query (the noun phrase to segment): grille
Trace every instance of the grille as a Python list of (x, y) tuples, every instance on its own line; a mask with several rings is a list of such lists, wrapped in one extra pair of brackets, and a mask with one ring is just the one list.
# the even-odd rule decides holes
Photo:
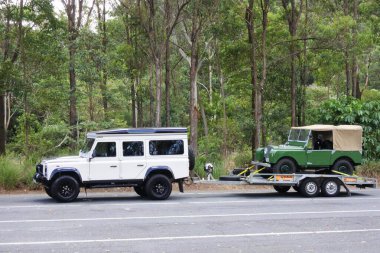
[(36, 172), (39, 173), (43, 174), (43, 165), (42, 164), (38, 164), (37, 166), (36, 164)]

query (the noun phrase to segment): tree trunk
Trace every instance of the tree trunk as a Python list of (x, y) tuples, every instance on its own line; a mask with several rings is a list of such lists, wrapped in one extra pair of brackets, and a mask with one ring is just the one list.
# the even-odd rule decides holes
[(170, 77), (171, 73), (170, 62), (170, 31), (171, 27), (170, 23), (171, 19), (171, 7), (170, 2), (169, 0), (165, 0), (164, 4), (165, 14), (165, 36), (166, 34), (165, 41), (165, 98), (166, 96), (165, 103), (165, 109), (166, 107), (165, 114), (165, 124), (168, 128), (171, 124), (170, 119)]
[[(351, 78), (351, 74), (349, 60), (349, 43), (347, 40), (344, 49), (345, 68), (346, 82), (346, 96), (348, 97), (350, 94)], [(349, 14), (349, 5), (348, 0), (344, 0), (343, 7), (343, 11), (345, 16), (348, 16)], [(348, 29), (345, 29), (346, 34), (347, 33), (349, 32)]]
[(220, 67), (219, 65), (220, 70), (219, 71), (220, 78), (219, 76), (221, 92), (223, 105), (223, 156), (226, 157), (227, 157), (227, 115), (226, 110), (225, 95), (224, 82), (224, 78), (223, 73)]
[(6, 154), (6, 139), (7, 135), (6, 118), (6, 94), (4, 93), (0, 95), (0, 156)]
[(261, 144), (262, 134), (262, 128), (263, 122), (262, 118), (264, 105), (263, 104), (263, 92), (265, 84), (267, 72), (267, 66), (266, 43), (266, 39), (268, 19), (267, 17), (269, 9), (269, 0), (261, 1), (262, 19), (262, 37), (261, 35), (262, 41), (261, 40), (262, 48), (261, 47), (262, 54), (262, 64), (261, 81), (258, 83), (256, 80), (255, 97), (255, 123), (256, 127), (255, 134), (255, 148), (259, 148)]
[[(76, 87), (76, 83), (75, 62), (75, 55), (76, 51), (75, 46), (75, 39), (70, 39), (69, 54), (69, 70), (70, 96), (70, 100), (69, 121), (71, 129), (71, 137), (76, 141), (78, 137), (77, 134), (76, 127), (78, 122), (77, 117), (77, 108)], [(75, 144), (71, 146), (73, 147), (71, 148), (75, 148)]]
[(198, 49), (197, 40), (192, 42), (191, 51), (191, 55), (190, 78), (190, 145), (194, 153), (197, 154), (198, 150), (198, 120), (199, 116), (198, 105), (198, 100), (197, 81), (198, 55)]
[[(361, 94), (359, 84), (359, 67), (355, 53), (353, 53), (352, 58), (352, 96), (356, 98), (360, 98)], [(358, 0), (353, 0), (353, 17), (356, 22), (358, 21)], [(352, 40), (354, 45), (358, 44), (357, 43), (357, 34), (358, 32), (356, 27), (352, 28), (353, 38)]]
[[(10, 40), (11, 38), (10, 34), (11, 32), (11, 18), (14, 13), (12, 14), (13, 9), (8, 5), (6, 7), (4, 12), (5, 20), (4, 37), (2, 42), (3, 44), (3, 61), (10, 61), (11, 64), (15, 64), (18, 57), (23, 36), (23, 26), (24, 4), (24, 0), (20, 0), (19, 5), (19, 9), (17, 25), (17, 40), (14, 47), (14, 50), (12, 58), (10, 50), (11, 46)], [(5, 85), (0, 90), (0, 156), (6, 154), (6, 146), (7, 136), (8, 122), (10, 115), (10, 98), (9, 101), (9, 105), (7, 105), (7, 100), (8, 94), (6, 89), (7, 83), (2, 83)]]
[(108, 75), (106, 63), (107, 45), (107, 40), (108, 42), (106, 30), (107, 31), (105, 16), (106, 16), (106, 11), (105, 0), (102, 1), (102, 7), (100, 7), (99, 0), (96, 0), (96, 4), (98, 17), (98, 27), (99, 33), (101, 37), (101, 51), (103, 60), (101, 64), (100, 65), (100, 70), (101, 80), (100, 85), (104, 115), (104, 119), (107, 120), (108, 118), (108, 98), (107, 83)]
[(209, 86), (208, 90), (209, 94), (209, 99), (211, 105), (212, 103), (213, 86), (212, 81), (213, 73), (212, 62), (211, 64), (212, 58), (211, 47), (209, 47), (208, 52), (208, 66), (209, 82)]
[[(142, 127), (144, 126), (143, 117), (143, 99), (141, 94), (137, 93), (136, 97), (137, 101), (137, 113), (138, 117), (137, 127)], [(137, 83), (137, 87), (140, 86), (141, 81), (140, 76), (138, 76)]]
[(160, 56), (156, 56), (155, 59), (155, 68), (156, 88), (156, 103), (155, 122), (155, 127), (161, 127), (161, 103), (162, 97), (161, 90), (162, 92), (161, 85), (161, 79), (162, 81), (161, 74), (161, 63)]
[(190, 38), (191, 45), (190, 66), (190, 128), (190, 146), (196, 156), (198, 153), (198, 121), (199, 117), (198, 102), (198, 98), (197, 81), (199, 66), (199, 48), (198, 41), (202, 23), (202, 18), (200, 14), (200, 10), (199, 1), (195, 1), (194, 9), (192, 13), (192, 26)]
[(135, 77), (132, 81), (131, 88), (132, 106), (132, 125), (135, 129), (137, 126), (137, 109), (136, 92), (136, 79)]
[(150, 70), (149, 88), (149, 95), (150, 99), (149, 104), (149, 110), (150, 122), (150, 126), (153, 126), (154, 124), (154, 88), (153, 83), (154, 67), (155, 66), (151, 65)]
[(171, 107), (170, 102), (170, 77), (171, 73), (170, 60), (170, 42), (168, 38), (167, 38), (165, 42), (165, 89), (166, 101), (165, 99), (166, 105), (166, 126), (168, 127), (171, 125), (170, 114)]
[(297, 126), (296, 107), (297, 102), (296, 99), (296, 91), (297, 87), (296, 80), (296, 70), (295, 63), (296, 65), (295, 46), (295, 35), (292, 34), (291, 39), (292, 40), (290, 49), (291, 57), (291, 125), (293, 126)]
[(75, 141), (70, 144), (71, 148), (75, 148), (78, 138), (77, 123), (78, 125), (77, 108), (76, 85), (75, 59), (76, 53), (76, 44), (78, 35), (82, 20), (83, 8), (83, 1), (74, 1), (63, 2), (67, 16), (68, 20), (68, 29), (69, 67), (69, 80), (70, 86), (69, 99), (70, 103), (69, 114), (69, 122), (71, 130), (71, 136)]
[(304, 32), (305, 30), (303, 37), (303, 66), (302, 77), (303, 83), (302, 87), (301, 116), (301, 125), (304, 126), (306, 122), (306, 110), (307, 102), (306, 93), (308, 81), (308, 70), (307, 63), (308, 65), (307, 56), (307, 42), (308, 30), (307, 32), (308, 24), (308, 0), (305, 0), (305, 20), (304, 27), (305, 25)]
[[(283, 7), (285, 11), (286, 17), (288, 22), (289, 32), (291, 36), (291, 43), (289, 49), (291, 57), (291, 115), (291, 125), (296, 127), (297, 123), (297, 88), (296, 67), (296, 46), (295, 42), (297, 30), (297, 25), (302, 12), (302, 6), (304, 1), (300, 0), (300, 7), (297, 11), (295, 0), (282, 0)], [(290, 10), (287, 8), (290, 2)]]
[(93, 87), (94, 83), (92, 82), (88, 83), (88, 85), (89, 92), (88, 93), (89, 105), (88, 109), (89, 111), (90, 121), (94, 121), (94, 110), (93, 91), (94, 88)]
[(345, 67), (346, 83), (346, 96), (348, 97), (350, 95), (351, 75), (349, 61), (349, 57), (348, 50), (346, 47), (344, 53), (345, 63)]
[[(253, 4), (254, 6), (254, 0), (250, 0), (246, 9), (246, 14), (245, 14), (247, 25), (248, 33), (248, 37), (250, 45), (250, 51), (251, 85), (251, 96), (252, 118), (253, 122), (256, 124), (256, 114), (255, 110), (256, 104), (256, 89), (258, 81), (257, 78), (257, 63), (256, 61), (257, 57), (256, 52), (256, 48), (257, 44), (255, 34)], [(259, 145), (259, 141), (256, 137), (256, 125), (252, 129), (252, 141), (251, 139), (252, 158), (254, 158), (256, 149)]]
[(29, 91), (25, 90), (24, 99), (24, 106), (25, 120), (24, 124), (25, 140), (25, 146), (24, 150), (25, 156), (28, 156), (29, 154), (29, 134), (30, 130), (29, 115), (29, 109), (28, 96), (28, 92)]

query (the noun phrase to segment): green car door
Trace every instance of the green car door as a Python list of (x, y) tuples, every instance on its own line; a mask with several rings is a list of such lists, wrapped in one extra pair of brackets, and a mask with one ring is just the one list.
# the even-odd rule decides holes
[(329, 166), (331, 165), (331, 161), (332, 151), (334, 150), (313, 150), (307, 149), (306, 151), (307, 163), (306, 167), (320, 167)]

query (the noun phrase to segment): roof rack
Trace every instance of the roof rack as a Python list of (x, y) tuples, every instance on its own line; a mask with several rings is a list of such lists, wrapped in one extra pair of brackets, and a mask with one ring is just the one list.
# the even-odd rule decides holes
[(169, 127), (165, 128), (121, 128), (117, 129), (101, 130), (88, 133), (90, 135), (111, 135), (130, 134), (143, 134), (164, 133), (187, 133), (187, 129), (186, 128), (178, 127), (179, 128), (173, 127)]

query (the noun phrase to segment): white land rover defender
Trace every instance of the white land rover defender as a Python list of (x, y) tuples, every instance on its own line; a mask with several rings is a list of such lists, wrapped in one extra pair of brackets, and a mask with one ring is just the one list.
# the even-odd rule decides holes
[(62, 157), (49, 160), (44, 160), (36, 166), (36, 172), (34, 176), (34, 181), (43, 185), (46, 192), (49, 196), (60, 202), (70, 202), (76, 199), (80, 191), (80, 187), (91, 188), (122, 187), (133, 187), (138, 195), (157, 200), (167, 199), (171, 194), (173, 182), (178, 182), (181, 193), (183, 190), (183, 180), (189, 176), (189, 170), (194, 169), (194, 156), (188, 148), (187, 128), (137, 128), (135, 129), (118, 129), (97, 131), (88, 133), (85, 147), (79, 152), (79, 156)]

